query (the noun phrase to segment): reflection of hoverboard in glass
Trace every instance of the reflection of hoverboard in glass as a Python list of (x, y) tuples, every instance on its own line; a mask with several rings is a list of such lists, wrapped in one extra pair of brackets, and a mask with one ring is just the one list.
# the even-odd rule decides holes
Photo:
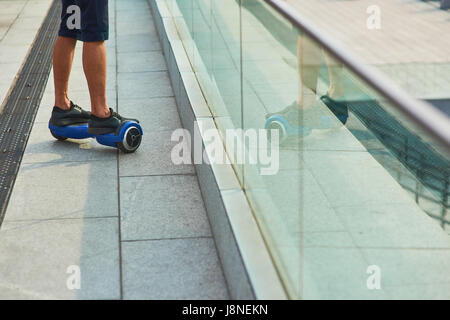
[(281, 115), (272, 115), (266, 118), (265, 129), (268, 130), (268, 135), (270, 140), (272, 138), (272, 134), (271, 130), (277, 130), (279, 135), (279, 141), (282, 142), (286, 140), (289, 136), (305, 137), (311, 133), (312, 129), (304, 126), (291, 124), (287, 118), (280, 114)]
[[(294, 103), (278, 113), (273, 113), (266, 115), (265, 129), (268, 130), (268, 135), (271, 139), (271, 129), (277, 130), (279, 134), (279, 141), (283, 143), (287, 138), (292, 136), (301, 138), (306, 137), (311, 133), (313, 128), (322, 129), (328, 129), (334, 127), (333, 123), (334, 121), (328, 116), (320, 116), (319, 123), (315, 126), (309, 127), (300, 124), (305, 115), (299, 115), (301, 111), (296, 103)], [(320, 98), (324, 104), (328, 107), (342, 124), (346, 124), (348, 117), (348, 109), (345, 103), (339, 102), (330, 98), (327, 95)]]
[(120, 125), (115, 132), (111, 133), (98, 135), (89, 133), (88, 130), (88, 124), (80, 124), (65, 126), (55, 126), (49, 123), (49, 128), (52, 135), (58, 140), (63, 141), (69, 138), (72, 139), (78, 139), (95, 138), (97, 142), (103, 145), (117, 148), (126, 153), (134, 153), (139, 147), (142, 140), (143, 131), (139, 123), (135, 121), (126, 120)]

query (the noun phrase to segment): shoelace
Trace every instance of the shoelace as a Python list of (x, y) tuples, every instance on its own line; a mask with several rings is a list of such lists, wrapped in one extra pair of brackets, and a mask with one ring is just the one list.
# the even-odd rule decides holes
[(88, 111), (83, 110), (80, 106), (76, 104), (71, 101), (71, 110), (75, 110), (79, 112), (84, 115), (89, 116), (90, 116), (91, 113)]
[(136, 119), (126, 118), (121, 116), (116, 112), (111, 110), (112, 114), (112, 117), (116, 117), (117, 118), (121, 121), (127, 121), (125, 120), (134, 121), (138, 123), (140, 122)]
[(118, 113), (111, 110), (111, 117), (115, 117), (122, 121), (123, 119), (123, 117), (118, 114)]

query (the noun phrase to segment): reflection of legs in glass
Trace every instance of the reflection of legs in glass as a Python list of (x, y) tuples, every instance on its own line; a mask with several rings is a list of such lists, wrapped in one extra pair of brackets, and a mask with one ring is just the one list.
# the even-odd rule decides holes
[[(341, 75), (342, 71), (342, 65), (338, 63), (316, 43), (308, 37), (298, 37), (298, 63), (300, 80), (298, 104), (299, 108), (306, 110), (318, 105), (314, 102), (310, 102), (306, 99), (307, 95), (304, 88), (306, 88), (312, 91), (317, 98), (317, 88), (320, 72), (320, 68), (322, 64), (322, 56), (324, 58), (328, 73), (329, 79), (329, 88), (327, 92), (321, 99), (324, 103), (344, 125), (348, 117), (348, 108), (343, 100), (344, 92), (342, 79)], [(324, 127), (322, 122), (318, 128)]]
[(348, 117), (348, 108), (347, 104), (344, 99), (344, 95), (343, 82), (341, 75), (342, 71), (342, 66), (326, 53), (325, 54), (325, 58), (329, 75), (329, 88), (328, 93), (321, 97), (322, 102), (329, 108), (338, 119), (341, 123), (346, 124)]
[(331, 110), (341, 123), (345, 124), (348, 117), (348, 110), (345, 102), (340, 102), (344, 93), (341, 77), (341, 71), (342, 67), (326, 54), (323, 51), (317, 44), (307, 37), (303, 37), (299, 36), (297, 40), (297, 49), (299, 80), (299, 93), (298, 98), (289, 105), (279, 111), (266, 114), (266, 129), (278, 129), (280, 132), (281, 141), (291, 135), (295, 135), (303, 137), (309, 134), (312, 128), (318, 128), (322, 129), (329, 128), (332, 121), (329, 117), (321, 116), (317, 106), (317, 89), (322, 57), (325, 56), (325, 60), (329, 76), (329, 89), (326, 95), (321, 97), (322, 102)]
[(305, 99), (305, 91), (303, 86), (306, 85), (314, 94), (316, 91), (316, 85), (318, 76), (320, 61), (320, 50), (308, 43), (306, 38), (298, 37), (297, 42), (297, 49), (298, 65), (300, 77), (299, 95), (297, 100), (293, 101), (291, 104), (279, 111), (272, 113), (266, 114), (266, 129), (279, 129), (281, 140), (285, 139), (290, 135), (295, 135), (301, 137), (307, 136), (311, 131), (312, 124), (310, 114), (314, 106), (313, 99)]

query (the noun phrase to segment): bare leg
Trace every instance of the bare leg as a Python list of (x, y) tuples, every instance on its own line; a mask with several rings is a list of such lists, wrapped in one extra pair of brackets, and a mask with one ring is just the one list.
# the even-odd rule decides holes
[(328, 96), (332, 98), (337, 97), (344, 95), (344, 91), (341, 74), (342, 70), (342, 65), (332, 58), (329, 54), (325, 52), (325, 59), (327, 64), (329, 77), (329, 85)]
[(91, 102), (91, 110), (93, 115), (102, 118), (109, 117), (110, 113), (106, 97), (106, 88), (107, 66), (106, 48), (104, 41), (100, 41), (96, 42), (85, 42), (83, 48), (83, 66), (89, 89)]
[(297, 42), (297, 52), (298, 64), (299, 78), (300, 76), (299, 83), (299, 97), (297, 101), (298, 105), (301, 106), (303, 102), (303, 72), (302, 68), (303, 64), (302, 53), (302, 39), (299, 35)]
[(53, 54), (53, 72), (54, 76), (55, 98), (55, 105), (64, 110), (70, 109), (70, 100), (68, 96), (68, 91), (69, 79), (71, 71), (75, 49), (77, 39), (65, 37), (58, 37), (55, 43)]
[(298, 65), (300, 77), (300, 83), (298, 104), (301, 106), (304, 99), (304, 86), (312, 90), (317, 95), (317, 82), (319, 74), (320, 63), (317, 57), (321, 55), (320, 51), (324, 54), (329, 76), (329, 86), (328, 95), (331, 97), (337, 97), (342, 96), (344, 92), (341, 74), (342, 70), (342, 65), (335, 61), (325, 50), (319, 50), (319, 46), (307, 38), (302, 39), (299, 35), (297, 46)]
[(317, 83), (319, 74), (320, 62), (320, 50), (316, 44), (312, 42), (309, 38), (299, 36), (297, 43), (297, 50), (298, 66), (300, 81), (299, 93), (299, 97), (297, 102), (299, 106), (304, 107), (305, 101), (305, 87), (308, 88), (315, 94), (317, 93)]

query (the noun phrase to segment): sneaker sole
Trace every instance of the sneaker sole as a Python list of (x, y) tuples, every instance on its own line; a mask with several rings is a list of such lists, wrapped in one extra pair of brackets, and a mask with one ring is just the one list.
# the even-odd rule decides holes
[(115, 133), (116, 129), (108, 128), (89, 128), (88, 126), (88, 132), (89, 134), (98, 135), (102, 135), (106, 134)]
[(66, 119), (54, 120), (50, 120), (50, 121), (52, 125), (61, 127), (65, 126), (81, 124), (87, 124), (89, 120), (89, 119), (78, 118), (74, 118), (72, 119)]

